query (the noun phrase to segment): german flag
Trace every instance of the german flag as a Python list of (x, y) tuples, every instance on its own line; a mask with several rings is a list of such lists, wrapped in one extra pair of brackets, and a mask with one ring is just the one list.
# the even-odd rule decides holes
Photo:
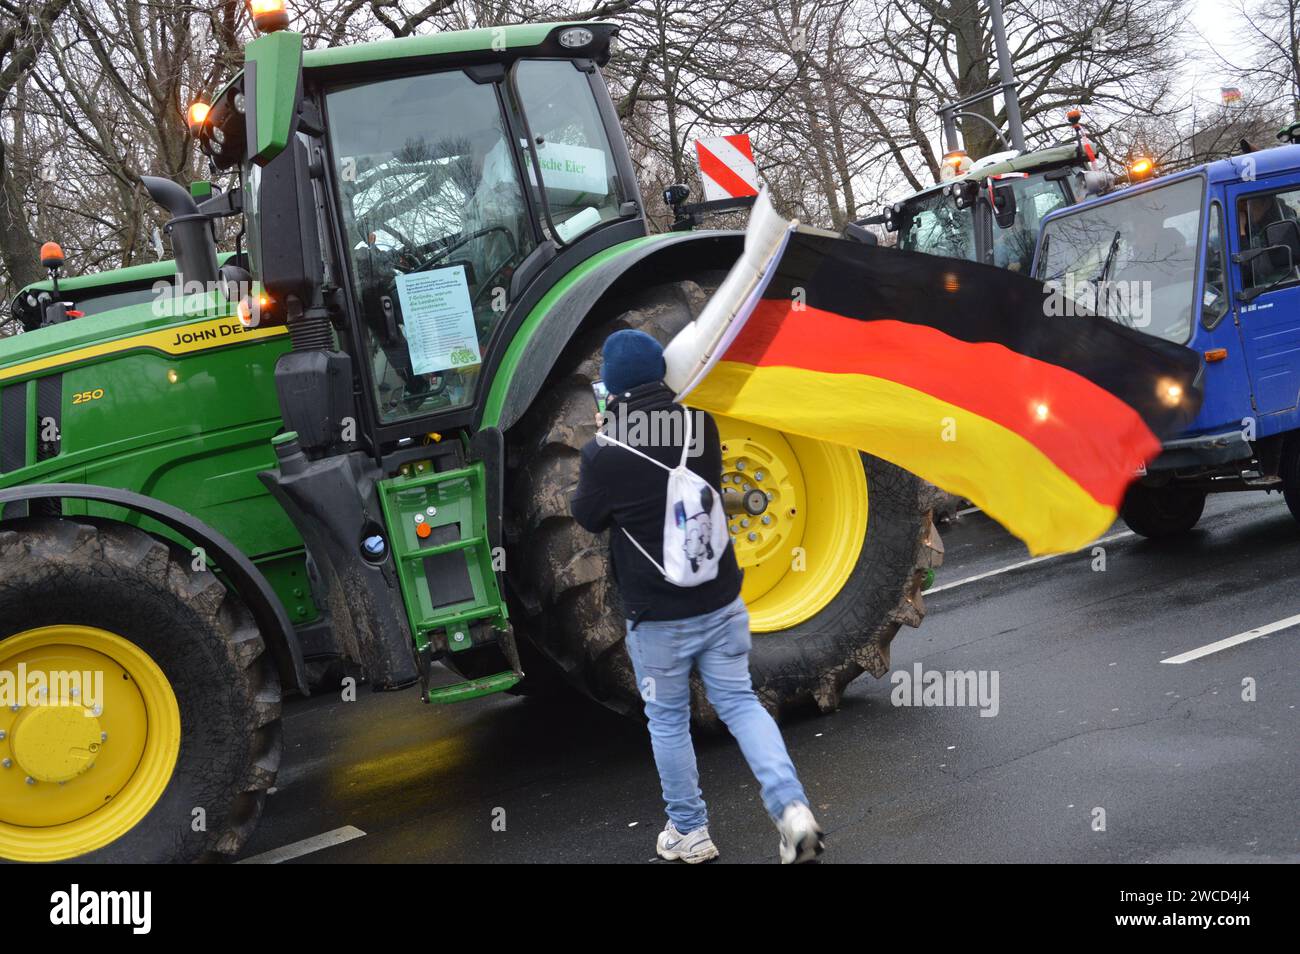
[(761, 280), (730, 319), (726, 332), (712, 337), (719, 353), (702, 359), (683, 398), (692, 406), (822, 440), (848, 445), (887, 460), (973, 502), (1023, 540), (1033, 554), (1075, 550), (1098, 538), (1112, 524), (1136, 470), (1160, 453), (1162, 439), (1186, 427), (1199, 407), (1199, 356), (1188, 349), (1096, 317), (1049, 317), (1047, 286), (1016, 273), (958, 260), (874, 247), (839, 238), (790, 230)]

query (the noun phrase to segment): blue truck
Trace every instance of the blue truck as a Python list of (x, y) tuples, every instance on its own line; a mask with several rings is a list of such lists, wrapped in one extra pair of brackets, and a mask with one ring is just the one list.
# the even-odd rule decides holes
[(1246, 490), (1281, 491), (1295, 519), (1300, 520), (1300, 257), (1300, 129), (1300, 122), (1278, 133), (1285, 144), (1201, 165), (1059, 209), (1044, 217), (1034, 254), (1033, 274), (1057, 292), (1047, 300), (1067, 314), (1077, 307), (1195, 350), (1203, 355), (1203, 405), (1186, 432), (1167, 442), (1158, 458), (1139, 470), (1120, 515), (1137, 534), (1158, 539), (1188, 532), (1200, 519), (1208, 493)]

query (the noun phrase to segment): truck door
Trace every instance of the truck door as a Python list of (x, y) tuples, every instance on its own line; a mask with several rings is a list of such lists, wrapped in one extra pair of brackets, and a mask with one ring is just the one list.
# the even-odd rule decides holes
[(1241, 340), (1251, 381), (1256, 412), (1262, 416), (1295, 408), (1300, 391), (1300, 268), (1300, 183), (1295, 176), (1284, 186), (1247, 183), (1227, 189), (1232, 219), (1231, 246), (1236, 257), (1253, 249), (1270, 249), (1265, 253), (1233, 265)]
[(1202, 407), (1191, 431), (1217, 433), (1240, 426), (1244, 418), (1257, 414), (1250, 402), (1251, 384), (1241, 338), (1234, 316), (1235, 304), (1231, 296), (1229, 273), (1234, 267), (1228, 259), (1227, 219), (1221, 189), (1214, 187), (1204, 230), (1198, 323), (1189, 345), (1205, 353), (1206, 367)]

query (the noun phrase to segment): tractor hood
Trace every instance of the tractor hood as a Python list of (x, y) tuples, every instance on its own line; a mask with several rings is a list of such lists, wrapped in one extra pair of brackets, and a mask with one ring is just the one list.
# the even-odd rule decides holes
[(0, 340), (0, 386), (80, 363), (127, 351), (147, 350), (174, 355), (285, 334), (285, 328), (244, 329), (226, 299), (215, 293), (185, 298), (162, 294), (157, 299), (50, 326)]

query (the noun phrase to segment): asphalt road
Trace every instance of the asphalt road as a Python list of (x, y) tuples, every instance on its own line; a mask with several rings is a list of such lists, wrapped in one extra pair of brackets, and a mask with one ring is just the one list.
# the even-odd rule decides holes
[[(903, 630), (894, 643), (893, 668), (998, 673), (997, 715), (981, 716), (979, 707), (904, 707), (891, 704), (892, 682), (863, 676), (850, 687), (837, 714), (802, 718), (784, 726), (787, 743), (827, 834), (826, 862), (1300, 862), (1299, 785), (1300, 624), (1177, 664), (1164, 660), (1300, 613), (1300, 531), (1279, 496), (1256, 493), (1212, 497), (1198, 530), (1175, 545), (1157, 545), (1115, 528), (1104, 539), (1105, 570), (1091, 550), (1027, 564), (1024, 548), (976, 512), (943, 533), (948, 552), (920, 630)], [(323, 696), (287, 705), (285, 765), (245, 859), (287, 847), (294, 863), (397, 862), (651, 862), (663, 814), (645, 729), (577, 698), (559, 702), (500, 696), (449, 707), (422, 706), (413, 691), (376, 695), (363, 688), (356, 703)], [(725, 736), (697, 742), (704, 793), (722, 863), (775, 861), (777, 839), (737, 747)]]

